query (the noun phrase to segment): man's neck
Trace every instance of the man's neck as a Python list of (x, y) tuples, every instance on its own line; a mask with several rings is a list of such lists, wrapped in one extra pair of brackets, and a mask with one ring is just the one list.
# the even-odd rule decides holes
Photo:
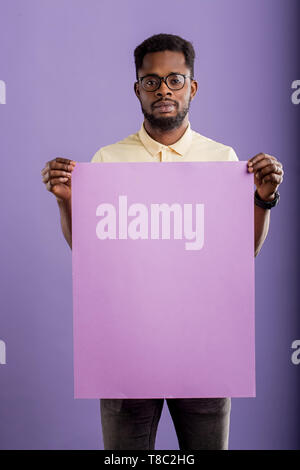
[(151, 127), (151, 126), (147, 119), (144, 120), (144, 125), (145, 129), (151, 138), (162, 144), (167, 146), (175, 143), (182, 137), (186, 130), (188, 126), (188, 116), (186, 116), (180, 127), (168, 131), (155, 128)]

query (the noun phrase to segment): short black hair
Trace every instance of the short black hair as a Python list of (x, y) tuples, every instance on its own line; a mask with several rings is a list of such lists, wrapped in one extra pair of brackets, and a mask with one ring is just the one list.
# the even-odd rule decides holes
[(136, 77), (138, 80), (138, 70), (142, 67), (144, 56), (148, 53), (158, 52), (167, 50), (180, 52), (184, 53), (186, 66), (190, 69), (191, 74), (191, 78), (194, 78), (194, 67), (195, 51), (192, 43), (176, 35), (168, 34), (164, 34), (160, 34), (154, 35), (145, 40), (139, 45), (135, 48), (134, 53), (136, 72)]

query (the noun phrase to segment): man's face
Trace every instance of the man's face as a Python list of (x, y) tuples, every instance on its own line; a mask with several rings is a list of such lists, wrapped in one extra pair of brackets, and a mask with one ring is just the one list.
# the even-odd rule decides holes
[[(153, 127), (163, 130), (169, 130), (174, 129), (180, 126), (188, 112), (191, 101), (195, 95), (197, 90), (197, 83), (189, 78), (186, 78), (184, 87), (179, 90), (173, 90), (169, 89), (163, 80), (158, 90), (149, 92), (143, 89), (141, 83), (135, 83), (135, 92), (141, 104), (142, 111), (145, 117)], [(191, 76), (190, 70), (185, 63), (185, 57), (183, 53), (165, 50), (167, 51), (149, 53), (144, 56), (142, 68), (138, 72), (138, 78), (151, 74), (155, 74), (161, 77), (165, 77), (171, 73), (178, 73)]]

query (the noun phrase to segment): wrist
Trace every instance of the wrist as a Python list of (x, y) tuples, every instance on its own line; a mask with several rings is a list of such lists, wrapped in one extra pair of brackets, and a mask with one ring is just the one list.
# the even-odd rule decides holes
[(263, 197), (259, 194), (258, 190), (257, 192), (259, 196), (262, 201), (269, 202), (273, 201), (276, 197), (276, 196), (275, 192), (270, 195), (267, 197)]
[(265, 196), (258, 190), (260, 189), (256, 189), (256, 193), (258, 196), (262, 201), (271, 202), (276, 198), (276, 191), (275, 191), (271, 194), (268, 195), (270, 196)]
[(64, 199), (56, 198), (58, 206), (60, 207), (58, 208), (70, 208), (71, 206), (71, 197), (68, 199)]
[(256, 190), (254, 194), (254, 201), (256, 205), (264, 209), (271, 209), (271, 208), (276, 206), (278, 203), (280, 199), (280, 195), (278, 191), (277, 191), (268, 197), (263, 199), (260, 195), (257, 189)]

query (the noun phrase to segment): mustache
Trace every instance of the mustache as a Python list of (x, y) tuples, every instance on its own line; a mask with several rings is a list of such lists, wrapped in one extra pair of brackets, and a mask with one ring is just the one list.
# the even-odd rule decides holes
[(152, 103), (151, 107), (152, 109), (158, 104), (162, 102), (166, 103), (167, 104), (172, 104), (176, 106), (178, 109), (178, 102), (172, 100), (166, 99), (160, 99), (156, 101), (157, 102)]

